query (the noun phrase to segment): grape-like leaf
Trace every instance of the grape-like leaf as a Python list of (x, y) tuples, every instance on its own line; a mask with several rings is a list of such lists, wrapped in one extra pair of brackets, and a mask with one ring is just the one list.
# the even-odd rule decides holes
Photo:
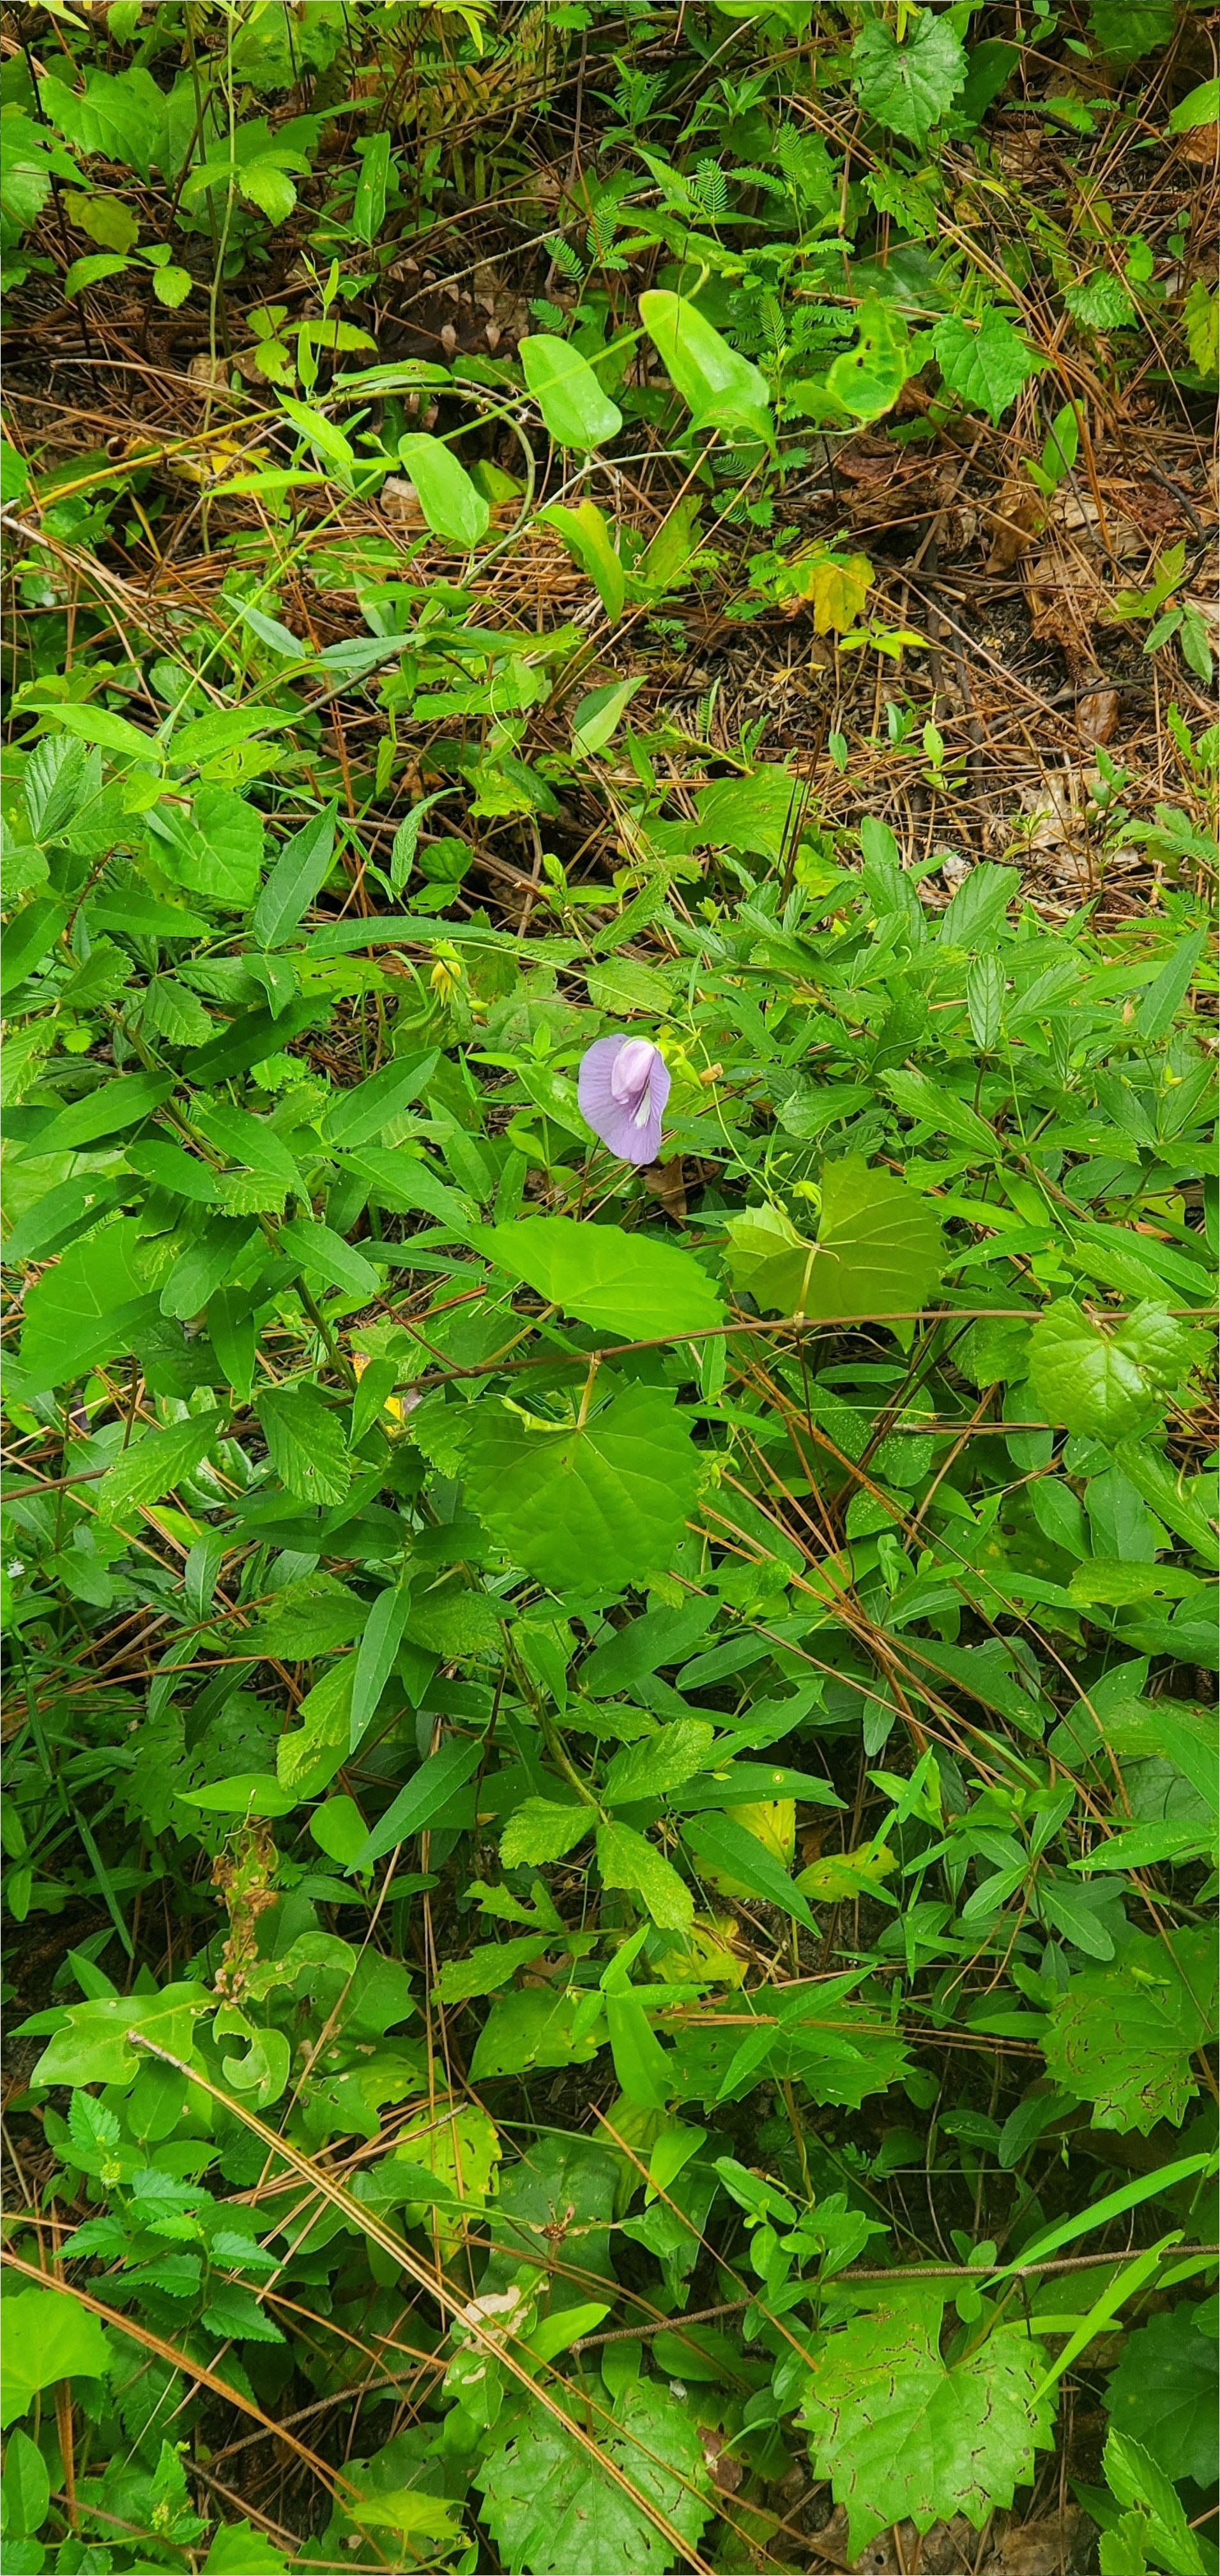
[(1015, 2485), (1034, 2477), (1034, 2450), (1052, 2445), (1053, 2397), (1035, 2398), (1046, 2359), (1022, 2328), (999, 2326), (983, 2345), (949, 2368), (940, 2357), (937, 2339), (941, 2298), (913, 2285), (886, 2291), (876, 2310), (823, 2337), (799, 2408), (818, 2476), (831, 2478), (835, 2498), (849, 2509), (848, 2552), (853, 2559), (887, 2526), (909, 2518), (921, 2533), (961, 2512), (977, 2530), (997, 2506), (1011, 2504)]
[(593, 1575), (607, 1590), (641, 1583), (667, 1565), (693, 1507), (701, 1470), (685, 1424), (667, 1396), (651, 1386), (629, 1385), (582, 1426), (531, 1430), (518, 1413), (484, 1407), (463, 1429), (466, 1499), (513, 1560), (559, 1591), (582, 1589)]
[(866, 16), (852, 51), (854, 82), (865, 111), (888, 129), (920, 144), (945, 113), (965, 81), (968, 67), (964, 49), (952, 26), (930, 8), (908, 12), (906, 41), (900, 45), (893, 27), (875, 10)]
[(1163, 1945), (1140, 1933), (1130, 1934), (1118, 1960), (1074, 1976), (1056, 2002), (1044, 2041), (1048, 2072), (1065, 2091), (1094, 2105), (1093, 2127), (1146, 2134), (1164, 2117), (1179, 2125), (1196, 2088), (1193, 2055), (1215, 2028), (1215, 1965), (1207, 1933), (1177, 1931)]

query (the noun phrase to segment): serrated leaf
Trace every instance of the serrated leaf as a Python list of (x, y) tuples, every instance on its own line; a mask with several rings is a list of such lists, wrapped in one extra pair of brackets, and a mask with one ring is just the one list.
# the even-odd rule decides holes
[(288, 1491), (305, 1502), (335, 1505), (344, 1501), (351, 1481), (351, 1469), (341, 1420), (311, 1385), (274, 1388), (259, 1396), (257, 1409), (273, 1467)]
[(932, 346), (946, 386), (970, 407), (984, 411), (994, 424), (1042, 362), (996, 307), (985, 306), (976, 328), (958, 315), (945, 316), (934, 328)]
[(199, 1465), (218, 1437), (224, 1416), (215, 1410), (162, 1428), (147, 1429), (109, 1468), (96, 1490), (99, 1511), (112, 1523), (167, 1494)]
[(672, 1865), (642, 1835), (620, 1822), (601, 1825), (596, 1836), (597, 1862), (605, 1886), (628, 1889), (640, 1896), (653, 1920), (663, 1928), (685, 1934), (690, 1929), (694, 1911), (693, 1894)]
[(607, 1804), (627, 1804), (639, 1799), (657, 1797), (683, 1784), (704, 1768), (714, 1738), (713, 1729), (702, 1720), (679, 1720), (640, 1743), (626, 1748), (613, 1757), (605, 1776), (602, 1794)]
[[(493, 2447), (475, 2478), (484, 2496), (483, 2515), (506, 2568), (536, 2576), (569, 2576), (572, 2569), (597, 2570), (599, 2576), (658, 2576), (673, 2563), (672, 2547), (632, 2498), (599, 2474), (582, 2451), (538, 2407), (529, 2407), (500, 2422)], [(696, 2426), (688, 2411), (661, 2381), (637, 2380), (624, 2389), (616, 2405), (614, 2429), (604, 2432), (610, 2456), (641, 2494), (661, 2510), (693, 2549), (712, 2508), (712, 2489)]]
[(997, 2326), (983, 2344), (950, 2368), (942, 2361), (937, 2343), (941, 2298), (928, 2286), (886, 2289), (875, 2311), (824, 2337), (816, 2353), (799, 2410), (817, 2475), (832, 2479), (834, 2498), (848, 2508), (850, 2557), (865, 2549), (884, 2527), (909, 2518), (921, 2534), (960, 2513), (978, 2530), (996, 2507), (1011, 2504), (1015, 2486), (1035, 2477), (1035, 2451), (1052, 2445), (1054, 2408), (1051, 2398), (1034, 2399), (1046, 2356), (1021, 2327)]
[(930, 8), (907, 11), (906, 41), (900, 44), (892, 26), (876, 12), (865, 18), (852, 50), (853, 81), (866, 113), (890, 130), (921, 145), (931, 128), (943, 117), (966, 80), (968, 65), (964, 49), (952, 26)]
[(1044, 2043), (1048, 2072), (1067, 2093), (1093, 2104), (1093, 2127), (1146, 2134), (1164, 2117), (1179, 2125), (1197, 2086), (1191, 2057), (1215, 2028), (1215, 1976), (1212, 1946), (1206, 1933), (1175, 1932), (1164, 1946), (1143, 1934), (1131, 1933), (1117, 1961), (1073, 1977), (1054, 2005)]
[(585, 1805), (565, 1806), (536, 1797), (526, 1798), (508, 1819), (501, 1841), (501, 1862), (505, 1868), (541, 1864), (561, 1858), (591, 1831), (597, 1817), (594, 1808)]
[(630, 1384), (579, 1427), (531, 1429), (517, 1414), (484, 1406), (460, 1430), (467, 1502), (509, 1556), (557, 1590), (581, 1588), (593, 1566), (606, 1588), (641, 1582), (665, 1566), (682, 1534), (698, 1488), (702, 1466), (682, 1417), (659, 1389)]
[(587, 1323), (633, 1338), (684, 1335), (723, 1322), (724, 1309), (713, 1285), (693, 1255), (677, 1247), (613, 1225), (531, 1216), (510, 1224), (477, 1229), (472, 1239), (493, 1261), (534, 1288), (543, 1298)]

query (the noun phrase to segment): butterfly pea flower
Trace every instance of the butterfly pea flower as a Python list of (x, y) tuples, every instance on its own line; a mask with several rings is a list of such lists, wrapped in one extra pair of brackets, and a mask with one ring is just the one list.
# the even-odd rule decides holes
[(598, 1138), (622, 1159), (642, 1167), (658, 1159), (662, 1119), (672, 1080), (658, 1048), (648, 1040), (619, 1033), (596, 1040), (584, 1053), (579, 1071), (578, 1096), (581, 1114)]

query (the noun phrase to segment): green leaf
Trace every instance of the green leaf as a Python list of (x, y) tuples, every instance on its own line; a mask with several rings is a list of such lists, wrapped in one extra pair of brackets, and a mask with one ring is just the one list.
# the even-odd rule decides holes
[(1174, 2576), (1206, 2576), (1207, 2564), (1197, 2536), (1188, 2524), (1182, 2503), (1166, 2471), (1138, 2441), (1114, 2427), (1107, 2438), (1102, 2461), (1108, 2484), (1121, 2506), (1136, 2508), (1149, 2519), (1146, 2546), (1149, 2555)]
[(272, 1464), (288, 1491), (305, 1502), (336, 1506), (347, 1496), (352, 1474), (341, 1419), (326, 1403), (316, 1388), (306, 1384), (271, 1389), (260, 1395), (257, 1408)]
[[(1000, 1151), (994, 1132), (968, 1103), (957, 1098), (946, 1086), (917, 1071), (901, 1070), (882, 1074), (881, 1080), (900, 1112), (928, 1125), (932, 1132), (949, 1135), (972, 1150), (973, 1160), (997, 1161)], [(993, 959), (979, 962), (994, 969), (1000, 997), (1004, 988)], [(994, 1020), (998, 1033), (998, 1009)]]
[(592, 1830), (597, 1815), (592, 1805), (561, 1805), (536, 1797), (529, 1797), (516, 1808), (506, 1824), (501, 1843), (501, 1863), (506, 1868), (544, 1863), (559, 1859)]
[(264, 2534), (243, 2519), (232, 2523), (221, 2523), (214, 2534), (207, 2557), (203, 2562), (203, 2576), (286, 2576), (290, 2561), (269, 2542)]
[(1039, 1320), (1030, 1338), (1030, 1384), (1036, 1404), (1049, 1420), (1075, 1433), (1116, 1440), (1146, 1424), (1159, 1396), (1187, 1374), (1197, 1354), (1196, 1338), (1187, 1325), (1164, 1308), (1146, 1300), (1124, 1323), (1109, 1332), (1069, 1300), (1057, 1300)]
[[(15, 2292), (4, 2301), (4, 2380), (0, 2421), (5, 2427), (26, 2411), (39, 2391), (64, 2378), (103, 2378), (111, 2368), (112, 2354), (98, 2320), (68, 2295), (31, 2286)], [(28, 2473), (21, 2478), (22, 2494), (33, 2498), (33, 2477)]]
[(899, 44), (892, 26), (876, 12), (868, 14), (851, 51), (854, 83), (866, 113), (890, 130), (921, 145), (932, 127), (942, 119), (966, 79), (968, 66), (964, 49), (952, 26), (930, 8), (908, 11), (906, 42)]
[(407, 433), (399, 439), (399, 455), (417, 495), (425, 520), (434, 534), (467, 549), (473, 548), (487, 532), (491, 509), (466, 470), (443, 442), (425, 433)]
[(671, 1864), (639, 1832), (618, 1822), (599, 1826), (596, 1841), (598, 1867), (605, 1887), (629, 1889), (641, 1897), (652, 1918), (660, 1927), (682, 1933), (690, 1929), (695, 1905), (691, 1891)]
[(135, 1264), (144, 1238), (139, 1219), (114, 1217), (89, 1238), (77, 1241), (29, 1288), (25, 1298), (21, 1358), (32, 1392), (72, 1382), (85, 1368), (112, 1358), (131, 1348), (130, 1334), (157, 1311), (157, 1302)]
[(479, 1945), (463, 1958), (449, 1959), (442, 1966), (438, 1983), (433, 1992), (434, 2000), (447, 2003), (482, 1997), (499, 1990), (521, 1966), (527, 1965), (543, 1954), (549, 1945), (548, 1936), (544, 1934)]
[(570, 555), (594, 584), (610, 622), (615, 624), (623, 612), (626, 599), (626, 579), (623, 566), (613, 544), (607, 522), (595, 503), (585, 498), (574, 509), (558, 503), (550, 504), (538, 513), (539, 521), (555, 528)]
[(332, 864), (337, 805), (334, 801), (312, 817), (284, 845), (264, 885), (253, 914), (252, 935), (258, 947), (273, 951), (296, 928), (324, 882)]
[(41, 2452), (27, 2434), (18, 2429), (13, 2431), (8, 2442), (0, 2490), (5, 2532), (12, 2541), (34, 2536), (45, 2517), (50, 2499), (50, 2477)]
[(1175, 15), (1173, 0), (1091, 0), (1089, 16), (1091, 29), (1102, 53), (1117, 64), (1126, 65), (1169, 44), (1174, 35)]
[(170, 1492), (199, 1465), (218, 1437), (224, 1417), (217, 1410), (166, 1426), (147, 1430), (111, 1465), (95, 1490), (99, 1513), (113, 1525)]
[(643, 1742), (623, 1749), (613, 1758), (607, 1770), (602, 1793), (606, 1803), (616, 1805), (659, 1796), (683, 1784), (705, 1768), (714, 1730), (700, 1720), (677, 1720)]
[(715, 427), (758, 438), (771, 446), (774, 435), (767, 382), (757, 367), (738, 354), (689, 299), (665, 290), (649, 290), (639, 298), (640, 316), (678, 393), (693, 415), (691, 428)]
[(1137, 320), (1136, 309), (1124, 284), (1105, 270), (1099, 268), (1088, 279), (1066, 288), (1064, 301), (1076, 320), (1095, 330), (1102, 331), (1128, 327)]
[[(531, 2576), (570, 2576), (573, 2569), (598, 2570), (600, 2576), (659, 2576), (674, 2563), (673, 2550), (631, 2496), (609, 2483), (542, 2409), (530, 2406), (500, 2420), (491, 2450), (474, 2479), (484, 2496), (483, 2516), (505, 2567), (531, 2570)], [(693, 2550), (712, 2509), (712, 2489), (696, 2425), (689, 2412), (660, 2380), (630, 2381), (616, 2401), (614, 2427), (598, 2430), (615, 2465), (625, 2472), (638, 2493), (663, 2512)]]
[(372, 1076), (336, 1096), (326, 1114), (322, 1131), (326, 1146), (342, 1152), (353, 1152), (380, 1134), (383, 1128), (398, 1117), (419, 1095), (431, 1079), (439, 1060), (436, 1048), (422, 1053), (393, 1059)]
[(591, 365), (571, 344), (551, 336), (525, 336), (518, 345), (527, 387), (537, 402), (549, 435), (561, 446), (589, 450), (616, 436), (622, 425), (622, 415), (615, 403), (606, 395)]
[(995, 306), (984, 306), (976, 328), (956, 314), (944, 317), (936, 326), (932, 336), (933, 351), (947, 388), (970, 407), (984, 411), (995, 424), (1042, 361)]
[(762, 766), (749, 777), (716, 780), (698, 790), (695, 805), (702, 841), (775, 860), (781, 856), (802, 803), (802, 784), (784, 767), (772, 764)]
[(978, 2530), (995, 2508), (1011, 2504), (1016, 2484), (1034, 2479), (1036, 2450), (1053, 2445), (1053, 2401), (1034, 2397), (1046, 2356), (1020, 2326), (997, 2326), (984, 2343), (950, 2368), (941, 2359), (937, 2339), (941, 2299), (930, 2284), (883, 2290), (876, 2310), (823, 2337), (815, 2353), (798, 2415), (809, 2436), (815, 2475), (832, 2479), (835, 2499), (848, 2507), (848, 2554), (854, 2558), (887, 2526), (909, 2518), (920, 2534), (960, 2513)]
[(470, 2078), (476, 2083), (497, 2075), (527, 2073), (535, 2069), (589, 2063), (604, 2042), (605, 2032), (595, 2027), (576, 2036), (575, 2025), (580, 2003), (561, 1993), (534, 1987), (512, 1993), (495, 2003), (481, 2032), (470, 2065)]
[(110, 276), (125, 272), (129, 264), (125, 258), (117, 254), (101, 252), (83, 256), (73, 261), (64, 275), (62, 290), (65, 299), (70, 299)]
[(610, 741), (627, 706), (641, 684), (641, 677), (634, 677), (595, 690), (580, 699), (573, 713), (572, 752), (579, 758), (592, 757)]
[(301, 1724), (280, 1736), (276, 1756), (278, 1781), (284, 1790), (292, 1792), (298, 1801), (318, 1795), (327, 1787), (348, 1754), (351, 1738), (351, 1710), (356, 1658), (348, 1654), (326, 1668), (310, 1691), (299, 1702), (295, 1713)]
[(506, 1225), (475, 1229), (471, 1239), (499, 1266), (527, 1282), (542, 1297), (585, 1322), (632, 1338), (679, 1337), (722, 1323), (725, 1309), (695, 1256), (677, 1247), (613, 1225), (534, 1216)]
[(762, 1842), (736, 1818), (713, 1812), (692, 1816), (683, 1824), (683, 1840), (693, 1851), (697, 1865), (746, 1888), (750, 1894), (780, 1908), (812, 1932), (818, 1928), (806, 1900), (787, 1873)]
[(821, 1216), (817, 1246), (805, 1242), (782, 1212), (762, 1206), (728, 1222), (730, 1271), (737, 1289), (750, 1292), (761, 1310), (821, 1317), (868, 1318), (919, 1310), (939, 1275), (944, 1252), (938, 1222), (927, 1200), (893, 1177), (868, 1167), (860, 1156), (852, 1155), (826, 1166), (823, 1176)]
[[(142, 2061), (130, 2042), (132, 2032), (150, 2040), (181, 2059), (190, 2057), (194, 2017), (214, 2009), (216, 1997), (194, 1983), (177, 1983), (151, 1994), (113, 1995), (90, 2000), (55, 2015), (59, 2026), (33, 2069), (30, 2080), (34, 2085), (128, 2084)], [(36, 2015), (33, 2022), (40, 2025), (44, 2016)]]
[(626, 958), (609, 960), (604, 966), (591, 968), (586, 975), (587, 990), (592, 1007), (614, 1020), (637, 1012), (654, 1019), (664, 1017), (670, 1007), (671, 987), (668, 978), (654, 966)]
[[(895, 404), (910, 370), (909, 341), (901, 316), (874, 296), (868, 298), (860, 306), (856, 316), (859, 337), (855, 347), (834, 359), (826, 378), (827, 393), (855, 418), (868, 421), (879, 417)], [(815, 624), (819, 633), (851, 622), (851, 614), (841, 620), (832, 595), (823, 597)], [(852, 557), (851, 566), (862, 564), (865, 558)]]
[(1168, 2480), (1187, 2478), (1206, 2488), (1217, 2476), (1217, 2346), (1207, 2305), (1182, 2305), (1152, 2317), (1127, 2338), (1118, 2364), (1106, 2382), (1102, 2401), (1113, 2420), (1115, 2432), (1151, 2450)]
[(1172, 108), (1168, 122), (1168, 132), (1175, 134), (1209, 126), (1220, 120), (1220, 79), (1214, 77), (1196, 86)]
[(380, 1273), (356, 1246), (349, 1245), (336, 1231), (318, 1220), (296, 1218), (281, 1226), (278, 1239), (281, 1246), (307, 1272), (346, 1292), (349, 1297), (364, 1303), (379, 1293)]
[(142, 1073), (105, 1081), (99, 1088), (60, 1112), (38, 1138), (41, 1154), (71, 1151), (141, 1123), (148, 1115), (168, 1099), (176, 1087), (176, 1076)]
[(530, 1429), (518, 1414), (484, 1405), (461, 1430), (467, 1502), (516, 1562), (556, 1590), (582, 1588), (593, 1566), (606, 1589), (641, 1583), (667, 1565), (693, 1507), (702, 1467), (684, 1420), (661, 1390), (636, 1384), (624, 1388), (580, 1427)]
[(351, 1867), (363, 1870), (397, 1845), (424, 1830), (474, 1774), (484, 1757), (482, 1740), (452, 1740), (431, 1756), (418, 1769), (371, 1832)]
[(280, 1816), (291, 1812), (296, 1802), (295, 1796), (283, 1788), (272, 1773), (253, 1772), (233, 1776), (195, 1791), (176, 1790), (183, 1804), (219, 1814), (246, 1816)]
[(356, 1750), (375, 1714), (383, 1690), (393, 1668), (410, 1606), (409, 1591), (390, 1585), (380, 1592), (367, 1614), (357, 1653), (350, 1718), (350, 1750)]
[(1191, 2058), (1215, 2027), (1214, 1966), (1206, 1933), (1175, 1932), (1164, 1945), (1141, 1933), (1131, 1933), (1117, 1961), (1074, 1976), (1056, 2000), (1044, 2042), (1048, 2072), (1065, 2091), (1094, 2105), (1093, 2127), (1147, 2135), (1162, 2117), (1179, 2125), (1197, 2086)]

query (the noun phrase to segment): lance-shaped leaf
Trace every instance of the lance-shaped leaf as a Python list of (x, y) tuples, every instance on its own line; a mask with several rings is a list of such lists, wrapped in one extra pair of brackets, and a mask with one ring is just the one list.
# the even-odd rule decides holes
[(588, 450), (615, 436), (622, 426), (622, 413), (604, 391), (591, 365), (571, 344), (553, 336), (531, 335), (520, 340), (519, 349), (527, 386), (537, 402), (548, 432), (559, 445)]
[(424, 433), (409, 433), (399, 439), (399, 455), (416, 493), (425, 519), (433, 533), (457, 545), (470, 549), (485, 535), (490, 519), (490, 507), (463, 466), (442, 441)]
[(693, 414), (692, 428), (716, 427), (762, 439), (770, 446), (774, 435), (767, 382), (757, 367), (737, 353), (691, 300), (666, 290), (650, 290), (640, 297), (640, 315), (678, 393)]

